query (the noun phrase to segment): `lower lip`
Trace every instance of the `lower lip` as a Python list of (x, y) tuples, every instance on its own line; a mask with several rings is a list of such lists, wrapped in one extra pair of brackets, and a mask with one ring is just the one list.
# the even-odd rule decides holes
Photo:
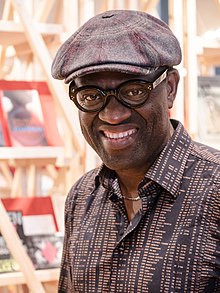
[(105, 136), (104, 135), (102, 140), (105, 148), (107, 149), (118, 150), (126, 148), (135, 142), (135, 137), (137, 133), (134, 133), (134, 134), (121, 138), (116, 138), (118, 139), (112, 138), (108, 138)]

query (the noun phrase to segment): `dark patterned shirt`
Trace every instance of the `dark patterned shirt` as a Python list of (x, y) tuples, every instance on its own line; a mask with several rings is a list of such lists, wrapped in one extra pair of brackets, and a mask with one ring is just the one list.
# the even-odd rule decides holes
[(87, 292), (91, 293), (100, 292), (142, 292), (159, 293), (174, 292), (213, 293), (220, 292), (220, 153), (216, 150), (192, 141), (182, 125), (174, 120), (175, 132), (158, 158), (148, 171), (139, 186), (139, 194), (142, 199), (142, 208), (129, 223), (127, 218), (116, 174), (103, 166), (86, 174), (74, 185), (67, 198), (65, 211), (66, 231), (59, 287), (59, 293)]

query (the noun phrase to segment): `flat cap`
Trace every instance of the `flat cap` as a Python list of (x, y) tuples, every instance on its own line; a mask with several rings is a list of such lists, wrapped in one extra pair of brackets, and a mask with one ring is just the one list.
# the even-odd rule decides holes
[(141, 75), (147, 74), (159, 67), (164, 66), (170, 67), (177, 65), (181, 62), (181, 49), (177, 39), (166, 23), (151, 15), (141, 11), (125, 10), (111, 10), (95, 16), (89, 20), (61, 45), (52, 63), (52, 76), (56, 79), (65, 79), (66, 84), (75, 78), (90, 73), (102, 71), (116, 71), (126, 73)]

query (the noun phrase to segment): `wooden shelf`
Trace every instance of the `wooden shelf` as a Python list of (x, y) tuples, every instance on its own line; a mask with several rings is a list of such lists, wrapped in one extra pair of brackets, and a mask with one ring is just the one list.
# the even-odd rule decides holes
[(43, 146), (45, 147), (39, 146), (41, 147), (1, 147), (0, 150), (0, 159), (2, 160), (15, 159), (32, 159), (32, 158), (37, 159), (41, 159), (52, 158), (50, 159), (56, 158), (54, 159), (59, 158), (64, 156), (64, 148), (62, 147), (57, 147)]
[[(22, 272), (14, 272), (10, 273), (6, 273), (0, 274), (0, 287), (5, 286), (9, 285), (7, 284), (14, 285), (18, 285), (25, 284), (26, 282), (24, 275), (23, 276)], [(58, 281), (59, 275), (59, 271), (61, 271), (57, 268), (54, 269), (38, 270), (35, 271), (35, 274), (39, 282), (43, 282)]]
[[(5, 46), (23, 44), (23, 43), (27, 43), (27, 40), (24, 33), (25, 31), (21, 24), (20, 23), (16, 23), (12, 21), (5, 21), (1, 20), (0, 23), (0, 33), (1, 45)], [(38, 32), (42, 34), (43, 37), (48, 36), (60, 35), (63, 31), (62, 26), (59, 24), (52, 24), (38, 23), (36, 25)]]

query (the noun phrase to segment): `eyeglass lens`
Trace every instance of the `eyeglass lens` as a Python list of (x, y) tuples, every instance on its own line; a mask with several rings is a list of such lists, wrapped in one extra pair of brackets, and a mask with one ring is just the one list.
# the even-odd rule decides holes
[(128, 105), (133, 106), (138, 106), (138, 105), (143, 103), (147, 98), (149, 94), (149, 90), (146, 86), (146, 84), (145, 84), (140, 81), (141, 82), (131, 82), (128, 84), (121, 86), (118, 90), (116, 94), (111, 92), (109, 94), (108, 91), (103, 91), (103, 90), (91, 87), (92, 88), (83, 88), (76, 93), (76, 99), (79, 105), (83, 108), (87, 110), (91, 110), (100, 109), (106, 101), (107, 97), (108, 96), (113, 95), (117, 97), (117, 99), (123, 102)]
[(123, 104), (129, 107), (133, 108), (138, 107), (144, 104), (148, 98), (151, 90), (157, 86), (157, 85), (163, 81), (166, 76), (166, 70), (152, 83), (142, 80), (136, 80), (128, 81), (123, 83), (115, 90), (105, 90), (98, 88), (94, 86), (84, 86), (77, 89), (71, 88), (70, 84), (70, 97), (74, 102), (79, 109), (86, 112), (93, 112), (98, 111), (105, 107), (109, 96), (114, 96)]

